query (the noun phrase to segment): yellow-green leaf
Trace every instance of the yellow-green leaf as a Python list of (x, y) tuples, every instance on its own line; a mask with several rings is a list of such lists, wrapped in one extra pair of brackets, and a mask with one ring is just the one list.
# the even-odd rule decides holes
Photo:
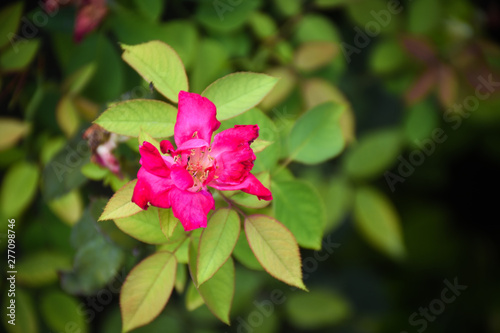
[(206, 227), (202, 234), (200, 241), (197, 260), (197, 281), (200, 286), (212, 277), (228, 259), (231, 255), (239, 236), (240, 230), (240, 220), (238, 214), (233, 210), (225, 208), (218, 210), (213, 214), (208, 222)]
[(355, 196), (355, 202), (354, 211), (356, 224), (368, 241), (378, 249), (396, 259), (400, 259), (405, 255), (405, 251), (399, 217), (393, 206), (387, 198), (381, 193), (369, 187), (364, 187), (357, 190)]
[(133, 329), (144, 325), (152, 321), (162, 311), (170, 297), (174, 285), (177, 263), (175, 257), (171, 252), (157, 252), (140, 262), (128, 275), (122, 287), (120, 295), (120, 302), (122, 317), (122, 322), (123, 332), (127, 332)]
[(138, 205), (131, 201), (134, 189), (138, 179), (134, 179), (136, 180), (131, 181), (126, 184), (119, 190), (118, 190), (108, 202), (104, 210), (99, 219), (99, 221), (116, 219), (131, 216), (138, 213), (142, 211), (142, 208), (138, 206)]
[(111, 105), (95, 122), (108, 131), (127, 136), (138, 137), (141, 130), (149, 133), (152, 137), (159, 138), (170, 136), (174, 134), (174, 126), (176, 121), (177, 111), (173, 106), (164, 102), (155, 100), (135, 99)]
[(0, 117), (0, 151), (9, 148), (13, 146), (23, 137), (29, 132), (30, 128), (29, 124), (18, 120), (13, 118), (8, 118)]
[(13, 165), (9, 168), (2, 181), (0, 192), (0, 209), (7, 217), (17, 217), (24, 209), (28, 207), (35, 195), (39, 178), (39, 171), (37, 166), (27, 162), (20, 162)]
[(81, 217), (83, 213), (83, 202), (80, 193), (76, 190), (71, 191), (71, 192), (49, 202), (48, 204), (51, 209), (62, 221), (71, 226), (73, 226)]
[(188, 81), (183, 63), (174, 49), (167, 44), (157, 40), (133, 46), (121, 44), (124, 51), (122, 58), (144, 78), (148, 82), (152, 82), (156, 90), (168, 99), (176, 103), (178, 102), (178, 95), (181, 90), (188, 91)]
[(234, 117), (252, 108), (260, 102), (273, 88), (279, 79), (264, 74), (245, 72), (240, 72), (227, 75), (214, 82), (203, 91), (202, 96), (206, 97), (216, 105), (217, 109), (217, 117), (220, 121)]
[(245, 221), (245, 232), (250, 246), (257, 259), (266, 271), (274, 277), (292, 286), (307, 290), (302, 280), (301, 262), (299, 248), (297, 243), (293, 235), (286, 227), (276, 220), (268, 216), (262, 215), (253, 215), (247, 217)]
[(121, 230), (132, 237), (149, 244), (163, 244), (168, 242), (168, 240), (162, 232), (160, 225), (157, 207), (151, 206), (147, 210), (143, 210), (136, 214), (128, 217), (114, 219), (116, 225)]

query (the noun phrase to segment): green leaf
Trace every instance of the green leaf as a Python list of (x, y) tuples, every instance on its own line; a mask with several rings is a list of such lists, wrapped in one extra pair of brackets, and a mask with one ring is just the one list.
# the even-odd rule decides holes
[(80, 118), (76, 107), (71, 97), (65, 94), (61, 99), (57, 105), (56, 112), (56, 116), (57, 122), (59, 126), (64, 133), (68, 138), (72, 137), (78, 131), (80, 124)]
[(138, 179), (134, 179), (136, 180), (131, 181), (126, 184), (119, 190), (118, 190), (108, 202), (104, 210), (99, 218), (99, 221), (117, 219), (131, 216), (138, 213), (142, 211), (142, 208), (138, 206), (138, 205), (131, 201), (134, 189)]
[[(191, 88), (193, 92), (200, 93), (214, 80), (221, 76), (225, 67), (227, 67), (228, 62), (228, 53), (218, 40), (204, 38), (206, 39), (201, 40), (197, 53), (205, 55), (202, 57), (197, 57), (194, 59), (192, 72), (190, 78)], [(218, 119), (220, 119), (219, 114), (218, 115)]]
[(180, 221), (173, 214), (172, 209), (166, 209), (158, 208), (160, 226), (162, 231), (165, 236), (170, 242), (171, 239), (176, 239), (176, 237), (173, 237), (176, 230), (176, 228), (179, 234), (182, 230), (181, 231), (182, 227), (178, 227)]
[(120, 303), (121, 307), (123, 332), (127, 332), (133, 329), (144, 325), (152, 321), (162, 311), (170, 297), (174, 284), (176, 272), (177, 264), (175, 257), (172, 253), (166, 252), (157, 252), (140, 262), (128, 275), (122, 287), (120, 295)]
[[(259, 200), (257, 196), (242, 192), (243, 191), (237, 191), (230, 199), (235, 203), (248, 208), (259, 209), (267, 206), (272, 202), (263, 200)], [(271, 184), (271, 180), (269, 172), (263, 172), (256, 175), (256, 177), (266, 188), (270, 188)]]
[(219, 270), (215, 273), (211, 279), (198, 287), (198, 290), (208, 308), (215, 316), (228, 325), (230, 325), (230, 312), (235, 290), (235, 272), (233, 260), (230, 257)]
[(188, 91), (188, 81), (184, 67), (177, 53), (170, 46), (163, 42), (157, 40), (133, 46), (122, 44), (124, 51), (122, 58), (144, 78), (148, 82), (152, 82), (154, 86), (163, 96), (176, 103), (178, 102), (178, 95), (181, 90)]
[[(15, 293), (15, 325), (7, 323), (10, 319), (8, 309), (2, 319), (3, 323), (8, 333), (39, 333), (39, 325), (35, 307), (32, 299), (28, 293), (17, 286)], [(10, 300), (14, 298), (8, 297), (8, 293), (6, 291), (3, 306), (3, 310), (11, 305)]]
[(399, 69), (403, 66), (405, 61), (407, 57), (405, 53), (402, 48), (401, 44), (395, 39), (391, 38), (386, 38), (388, 39), (383, 40), (376, 44), (370, 56), (370, 64), (373, 71), (378, 74), (388, 74), (393, 72)]
[(80, 308), (80, 303), (74, 298), (60, 291), (52, 290), (42, 295), (40, 306), (43, 318), (48, 327), (56, 332), (66, 332), (70, 328), (76, 332), (84, 333), (88, 332), (88, 327), (84, 317)]
[(262, 266), (256, 258), (254, 254), (248, 244), (244, 231), (242, 231), (239, 237), (235, 247), (233, 251), (233, 256), (242, 264), (246, 267), (253, 270), (263, 270)]
[(82, 165), (89, 161), (90, 150), (86, 142), (79, 136), (74, 136), (70, 141), (66, 141), (64, 148), (59, 150), (52, 160), (45, 166), (42, 177), (42, 189), (45, 201), (50, 201), (63, 195), (78, 187), (87, 181), (87, 178), (81, 173), (80, 169)]
[(30, 40), (25, 40), (16, 42), (9, 48), (0, 55), (0, 70), (7, 72), (16, 71), (20, 71), (24, 69), (29, 65), (36, 55), (40, 45), (40, 40), (36, 39), (32, 39)]
[(404, 133), (408, 142), (415, 147), (419, 147), (419, 142), (431, 137), (432, 137), (433, 130), (439, 127), (439, 114), (436, 106), (428, 100), (426, 100), (410, 107), (407, 111), (406, 118), (404, 124)]
[(20, 121), (16, 119), (12, 118), (0, 117), (0, 151), (7, 149), (13, 146), (22, 138), (29, 133), (31, 127), (30, 124)]
[(294, 326), (308, 331), (320, 329), (326, 327), (330, 327), (339, 323), (347, 318), (351, 313), (351, 309), (350, 305), (345, 298), (329, 290), (315, 290), (308, 293), (295, 293), (290, 296), (286, 303), (286, 309), (289, 320)]
[(276, 220), (268, 216), (262, 215), (253, 215), (247, 217), (244, 224), (246, 236), (249, 244), (252, 250), (259, 262), (270, 275), (292, 286), (307, 290), (302, 280), (301, 262), (299, 248), (293, 235), (286, 227)]
[(200, 241), (197, 260), (197, 279), (198, 285), (201, 285), (212, 277), (230, 257), (240, 234), (240, 220), (238, 214), (233, 210), (224, 208), (218, 210), (213, 214), (208, 222), (206, 227), (202, 234)]
[(176, 277), (174, 285), (176, 290), (179, 294), (183, 293), (186, 285), (187, 279), (187, 274), (186, 265), (181, 263), (178, 263)]
[(50, 208), (62, 221), (71, 226), (77, 223), (81, 217), (83, 212), (83, 202), (80, 194), (77, 190), (73, 190), (67, 194), (51, 201), (47, 204)]
[(205, 26), (210, 29), (220, 32), (231, 32), (236, 30), (248, 21), (249, 18), (253, 11), (259, 7), (260, 1), (256, 0), (236, 1), (229, 2), (227, 1), (217, 0), (215, 1), (205, 1), (201, 2), (197, 9), (196, 16), (197, 20), (201, 22)]
[(17, 272), (18, 270), (17, 278), (20, 284), (26, 285), (32, 287), (36, 287), (50, 284), (58, 280), (58, 272), (62, 270), (67, 270), (71, 269), (71, 260), (70, 255), (56, 252), (50, 252), (44, 251), (42, 252), (38, 252), (21, 257), (17, 263)]
[(274, 4), (275, 6), (281, 13), (282, 14), (286, 16), (291, 16), (299, 14), (301, 12), (303, 0), (274, 0)]
[(260, 139), (256, 139), (251, 145), (251, 147), (255, 154), (263, 151), (273, 143), (273, 142)]
[[(370, 22), (377, 22), (377, 27), (380, 27), (381, 33), (396, 33), (401, 27), (402, 15), (394, 15), (388, 12), (388, 2), (383, 0), (364, 0), (362, 5), (350, 1), (347, 6), (347, 10), (349, 15), (356, 25), (359, 25), (362, 30), (366, 33), (365, 27), (369, 25)], [(404, 10), (405, 4), (398, 2), (399, 6), (392, 5), (402, 11)], [(375, 17), (374, 12), (380, 16), (378, 23)], [(380, 12), (387, 12), (388, 18)], [(425, 15), (420, 17), (423, 21), (425, 16)], [(380, 20), (384, 24), (379, 24)]]
[(252, 29), (254, 33), (258, 38), (263, 39), (269, 38), (278, 33), (278, 29), (272, 17), (266, 14), (259, 12), (255, 12), (250, 16), (249, 24)]
[(400, 259), (405, 256), (405, 251), (401, 229), (399, 216), (390, 201), (381, 193), (369, 187), (364, 187), (357, 190), (355, 194), (355, 203), (354, 208), (355, 218), (355, 222), (357, 226), (361, 231), (363, 235), (372, 245), (395, 259)]
[(158, 151), (161, 151), (160, 143), (150, 135), (141, 129), (139, 133), (138, 140), (138, 144), (139, 146), (143, 145), (144, 141), (146, 141), (150, 143), (158, 149)]
[(302, 44), (297, 50), (294, 57), (294, 64), (296, 68), (302, 71), (313, 71), (325, 66), (329, 64), (332, 60), (339, 52), (339, 48), (336, 43), (332, 42), (318, 41), (310, 41)]
[(154, 100), (135, 99), (115, 104), (106, 110), (95, 122), (108, 131), (127, 136), (139, 137), (141, 129), (156, 138), (168, 137), (174, 134), (174, 127), (177, 115), (177, 110), (171, 105), (160, 101)]
[(240, 72), (228, 75), (216, 81), (206, 88), (202, 95), (206, 97), (216, 105), (217, 109), (217, 117), (220, 121), (234, 117), (256, 106), (272, 89), (279, 79), (264, 74), (245, 72)]
[(81, 169), (82, 174), (86, 177), (93, 180), (101, 180), (109, 174), (110, 170), (91, 162), (82, 166)]
[(346, 155), (344, 167), (348, 175), (357, 179), (367, 179), (375, 177), (381, 174), (395, 163), (396, 159), (402, 148), (403, 138), (399, 129), (382, 129), (364, 136), (359, 141)]
[(0, 48), (2, 48), (16, 39), (16, 33), (21, 22), (21, 18), (23, 11), (24, 4), (22, 0), (8, 6), (3, 7), (0, 12), (0, 21), (2, 24), (0, 27)]
[(345, 143), (340, 122), (340, 117), (346, 110), (346, 106), (332, 102), (328, 102), (317, 106), (307, 112), (301, 117), (297, 121), (291, 131), (288, 142), (288, 146), (290, 159), (306, 164), (318, 164), (336, 156), (344, 149)]
[(190, 283), (187, 288), (185, 303), (186, 301), (186, 309), (189, 311), (193, 311), (195, 310), (204, 304), (204, 300), (203, 299), (199, 293), (194, 283)]
[(313, 41), (322, 41), (339, 42), (343, 40), (339, 32), (335, 26), (329, 18), (320, 15), (312, 14), (304, 15), (296, 26), (295, 37), (298, 43), (301, 43)]
[(124, 254), (120, 248), (107, 240), (102, 234), (98, 234), (95, 238), (87, 242), (80, 248), (75, 256), (72, 271), (61, 274), (61, 286), (68, 293), (80, 295), (93, 295), (110, 283), (113, 278), (117, 273), (124, 260)]
[(153, 21), (155, 21), (159, 20), (163, 12), (165, 5), (165, 1), (161, 0), (135, 0), (134, 2), (137, 7), (139, 11), (144, 17)]
[(291, 181), (277, 182), (273, 183), (272, 189), (274, 206), (274, 216), (292, 232), (300, 246), (306, 248), (320, 250), (325, 222), (325, 210), (323, 200), (316, 190), (308, 183), (296, 180)]
[(20, 162), (13, 165), (9, 168), (2, 181), (0, 193), (0, 209), (6, 216), (11, 217), (17, 216), (26, 209), (34, 198), (38, 184), (39, 178), (39, 171), (36, 165), (26, 162)]
[(168, 242), (168, 241), (161, 229), (159, 221), (158, 210), (156, 207), (150, 206), (149, 208), (129, 217), (114, 219), (116, 225), (121, 230), (132, 237), (149, 244), (163, 244)]
[(346, 179), (339, 177), (335, 177), (330, 180), (326, 194), (324, 196), (327, 218), (325, 228), (325, 233), (335, 230), (341, 223), (346, 215), (351, 209), (354, 198), (353, 197), (353, 190), (350, 183)]
[[(429, 34), (437, 28), (441, 22), (444, 26), (443, 17), (443, 12), (440, 4), (438, 1), (428, 0), (422, 0), (409, 4), (408, 19), (408, 32), (415, 34)], [(421, 18), (425, 17), (425, 19)]]
[(77, 95), (85, 88), (92, 78), (95, 72), (97, 67), (95, 63), (91, 63), (84, 66), (75, 72), (64, 81), (62, 88), (64, 93), (71, 95)]
[[(172, 47), (179, 55), (186, 68), (190, 67), (193, 61), (196, 61), (200, 58), (207, 58), (215, 62), (221, 61), (212, 57), (205, 53), (202, 53), (201, 47), (198, 42), (198, 29), (192, 20), (169, 20), (165, 24), (161, 25), (160, 29), (162, 40)], [(206, 57), (197, 57), (196, 54), (204, 54)], [(193, 86), (190, 90), (194, 91)], [(190, 83), (190, 87), (194, 84)]]

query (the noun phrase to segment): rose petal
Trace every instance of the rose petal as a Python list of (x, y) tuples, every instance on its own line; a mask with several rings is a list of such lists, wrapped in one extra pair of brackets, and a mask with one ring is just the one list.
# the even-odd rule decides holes
[(216, 157), (216, 164), (217, 168), (215, 172), (215, 177), (220, 183), (235, 184), (241, 183), (248, 175), (254, 166), (255, 155), (250, 147), (244, 147), (237, 150), (224, 152)]
[(220, 154), (227, 151), (232, 151), (237, 150), (242, 147), (249, 147), (252, 142), (259, 136), (259, 125), (237, 125), (233, 128), (229, 128), (215, 135), (214, 140), (212, 144), (212, 149), (211, 156), (216, 157)]
[(170, 154), (175, 151), (175, 150), (172, 144), (169, 140), (162, 140), (160, 143), (160, 148), (162, 153), (165, 154)]
[(138, 150), (140, 150), (141, 158), (140, 162), (143, 167), (149, 172), (159, 177), (170, 177), (170, 170), (168, 166), (155, 146), (145, 140)]
[(176, 151), (178, 153), (187, 150), (205, 147), (208, 147), (209, 145), (210, 144), (206, 141), (201, 139), (193, 139), (186, 141), (180, 145)]
[(169, 193), (169, 196), (174, 216), (179, 219), (185, 230), (188, 231), (202, 227), (206, 227), (207, 223), (207, 215), (212, 208), (213, 210), (215, 203), (213, 197), (208, 191), (203, 190), (199, 192), (193, 192), (185, 191), (174, 187)]
[(256, 195), (260, 199), (264, 200), (269, 201), (273, 199), (271, 191), (264, 186), (262, 184), (253, 174), (249, 173), (246, 179), (242, 183), (235, 185), (219, 183), (217, 178), (208, 185), (216, 189), (226, 191), (242, 190), (244, 192), (249, 194)]
[(148, 202), (157, 207), (168, 208), (171, 206), (169, 197), (169, 193), (175, 186), (171, 179), (159, 177), (149, 172), (143, 167), (139, 169), (138, 176), (138, 181), (133, 191), (132, 201), (145, 210), (148, 206)]
[(187, 141), (196, 138), (204, 140), (208, 143), (210, 143), (213, 131), (217, 130), (221, 124), (216, 118), (216, 107), (210, 100), (197, 94), (180, 91), (179, 96), (179, 105), (176, 123), (174, 129), (174, 135), (175, 141), (178, 147)]
[(176, 165), (173, 165), (171, 171), (171, 178), (174, 182), (175, 186), (183, 190), (187, 190), (188, 188), (192, 187), (194, 183), (192, 175), (184, 168), (180, 166)]

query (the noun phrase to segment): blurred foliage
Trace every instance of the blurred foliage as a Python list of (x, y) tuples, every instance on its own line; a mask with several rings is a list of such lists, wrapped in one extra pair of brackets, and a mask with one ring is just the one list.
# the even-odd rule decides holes
[[(92, 149), (81, 136), (94, 119), (111, 104), (132, 99), (160, 99), (160, 87), (151, 86), (120, 58), (120, 44), (133, 45), (157, 39), (171, 45), (186, 67), (191, 92), (201, 93), (212, 81), (236, 71), (264, 72), (281, 79), (271, 93), (254, 109), (224, 122), (221, 129), (238, 124), (259, 124), (266, 149), (258, 153), (254, 172), (269, 181), (276, 200), (266, 210), (293, 231), (299, 243), (310, 250), (302, 250), (304, 281), (310, 292), (296, 290), (266, 276), (242, 236), (234, 248), (236, 284), (230, 328), (216, 319), (186, 276), (187, 248), (180, 254), (174, 293), (165, 310), (150, 324), (132, 332), (216, 332), (416, 332), (500, 332), (499, 246), (495, 188), (500, 160), (500, 8), (497, 1), (441, 0), (398, 1), (372, 0), (199, 0), (118, 0), (106, 2), (108, 15), (78, 44), (73, 37), (77, 7), (70, 4), (48, 13), (41, 2), (3, 2), (0, 11), (0, 174), (0, 247), (7, 254), (7, 219), (16, 219), (16, 326), (9, 325), (4, 314), (2, 322), (7, 332), (121, 332), (118, 298), (120, 287), (131, 268), (156, 249), (128, 236), (126, 220), (96, 222), (106, 199), (134, 177), (139, 167), (135, 139), (121, 143), (115, 151), (124, 177), (90, 163)], [(454, 277), (469, 288), (431, 320), (419, 314), (420, 307), (430, 307)], [(162, 227), (141, 215), (127, 218), (144, 219), (148, 243), (162, 243)], [(6, 306), (8, 286), (4, 279), (1, 284)], [(255, 204), (235, 195), (243, 206)], [(325, 231), (323, 240), (314, 236)]]

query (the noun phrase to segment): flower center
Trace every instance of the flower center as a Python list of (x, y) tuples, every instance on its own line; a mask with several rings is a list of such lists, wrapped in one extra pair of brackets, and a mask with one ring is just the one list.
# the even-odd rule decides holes
[(204, 147), (200, 148), (196, 148), (191, 150), (191, 154), (187, 158), (187, 163), (186, 170), (192, 175), (194, 183), (193, 187), (189, 190), (194, 192), (200, 190), (207, 179), (211, 176), (210, 173), (214, 168), (214, 158), (209, 154), (211, 149)]

